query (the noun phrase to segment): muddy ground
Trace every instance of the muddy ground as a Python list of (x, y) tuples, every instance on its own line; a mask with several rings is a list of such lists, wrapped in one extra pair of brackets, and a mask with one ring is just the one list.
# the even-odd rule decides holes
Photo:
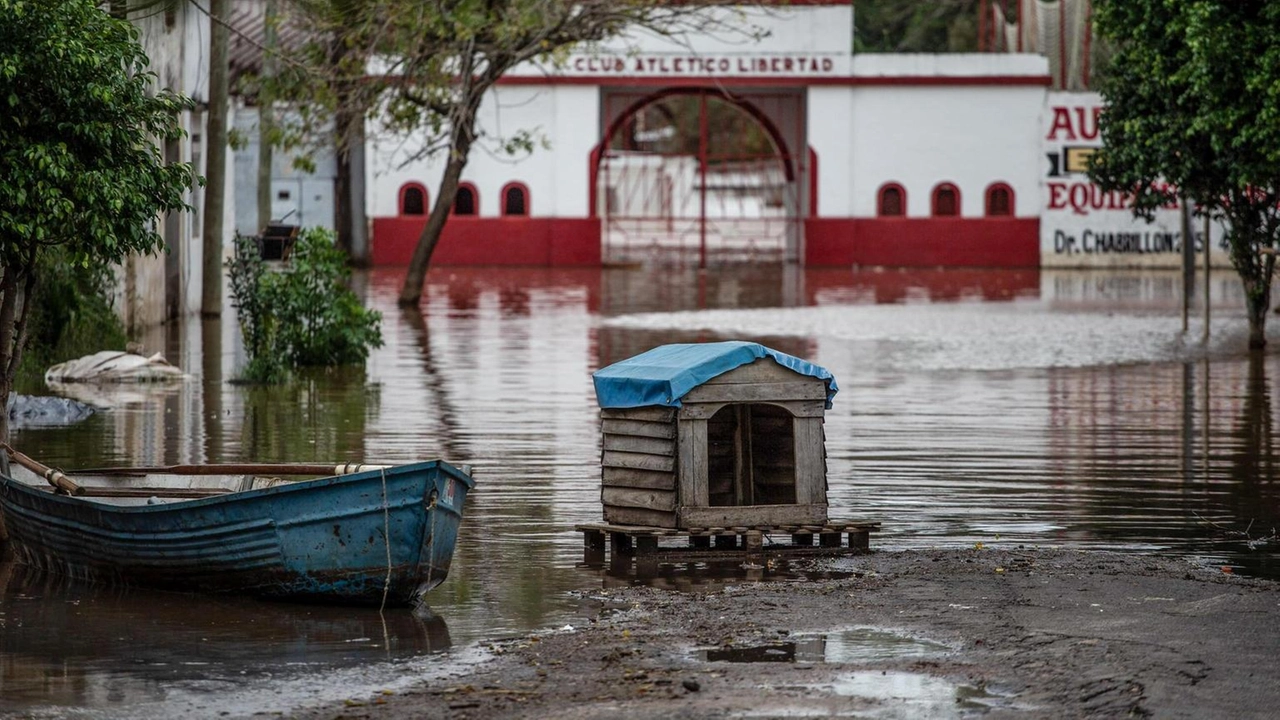
[(852, 574), (839, 580), (745, 583), (716, 593), (690, 594), (633, 586), (583, 594), (593, 617), (583, 625), (492, 645), (490, 658), (411, 692), (352, 698), (337, 706), (303, 709), (287, 715), (308, 718), (677, 718), (846, 716), (869, 717), (1050, 717), (1263, 718), (1280, 714), (1280, 583), (1243, 578), (1188, 561), (1094, 552), (986, 548), (969, 550), (885, 552), (828, 562)]

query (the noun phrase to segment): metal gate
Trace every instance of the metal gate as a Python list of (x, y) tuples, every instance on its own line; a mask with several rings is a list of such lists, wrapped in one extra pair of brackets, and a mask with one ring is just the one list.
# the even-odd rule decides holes
[(702, 89), (673, 93), (641, 101), (622, 95), (611, 96), (608, 102), (631, 101), (629, 109), (618, 112), (603, 145), (597, 176), (597, 215), (602, 218), (603, 258), (610, 263), (722, 264), (740, 262), (784, 262), (797, 260), (800, 224), (802, 162), (785, 154), (777, 129), (766, 124), (756, 108), (719, 91)]

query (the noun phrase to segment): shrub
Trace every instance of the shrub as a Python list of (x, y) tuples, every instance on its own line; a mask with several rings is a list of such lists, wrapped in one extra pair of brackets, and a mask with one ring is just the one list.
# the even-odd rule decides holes
[(229, 264), (233, 305), (236, 309), (249, 359), (243, 378), (251, 382), (272, 383), (283, 381), (294, 367), (363, 365), (371, 348), (381, 347), (380, 314), (364, 308), (356, 296), (345, 284), (350, 274), (343, 253), (334, 246), (332, 232), (312, 227), (301, 232), (287, 264), (279, 271), (270, 271), (263, 262), (255, 239), (237, 236), (234, 255)]

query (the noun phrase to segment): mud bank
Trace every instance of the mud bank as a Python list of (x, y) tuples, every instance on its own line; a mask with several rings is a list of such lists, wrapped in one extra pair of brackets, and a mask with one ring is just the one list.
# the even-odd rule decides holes
[(833, 716), (924, 718), (971, 717), (1273, 717), (1280, 706), (1280, 670), (1274, 661), (1280, 648), (1280, 583), (1238, 577), (1186, 561), (1138, 555), (987, 547), (979, 550), (883, 552), (834, 562), (848, 576), (838, 580), (742, 584), (717, 593), (691, 595), (634, 586), (582, 594), (593, 615), (586, 623), (490, 646), (493, 658), (411, 692), (352, 698), (339, 705), (295, 710), (286, 716), (308, 718), (688, 718)]

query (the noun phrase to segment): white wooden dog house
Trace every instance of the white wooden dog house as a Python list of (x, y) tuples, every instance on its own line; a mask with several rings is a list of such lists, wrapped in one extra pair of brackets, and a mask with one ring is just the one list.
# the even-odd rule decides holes
[(680, 529), (824, 525), (828, 517), (824, 414), (838, 388), (832, 375), (826, 369), (755, 343), (733, 342), (664, 345), (597, 371), (593, 377), (602, 415), (602, 498), (606, 523)]

